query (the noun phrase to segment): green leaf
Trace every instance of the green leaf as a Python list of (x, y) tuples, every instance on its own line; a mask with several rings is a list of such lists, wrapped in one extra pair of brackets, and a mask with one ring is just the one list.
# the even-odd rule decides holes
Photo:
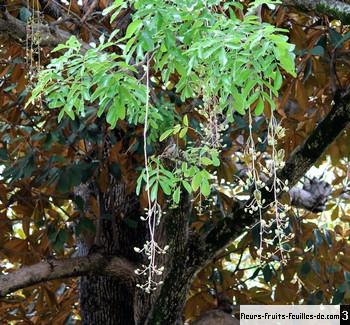
[(348, 271), (344, 271), (344, 277), (347, 283), (350, 283), (350, 273)]
[(179, 134), (179, 138), (181, 138), (185, 137), (186, 133), (187, 135), (188, 127), (184, 127), (186, 128), (182, 128)]
[(168, 137), (173, 133), (173, 129), (168, 129), (170, 130), (167, 130), (163, 133), (161, 135), (159, 139), (159, 141), (163, 141), (164, 140)]
[(288, 73), (294, 77), (296, 77), (295, 62), (295, 55), (293, 52), (289, 52), (288, 50), (283, 47), (277, 47), (276, 50), (277, 57), (279, 61), (282, 68)]
[(208, 166), (213, 165), (212, 159), (211, 161), (210, 159), (206, 157), (202, 157), (200, 161), (201, 161), (201, 164), (205, 165), (203, 166)]
[(152, 186), (150, 198), (153, 203), (157, 198), (158, 194), (158, 182), (156, 182), (153, 187)]
[(333, 305), (337, 305), (341, 304), (344, 298), (345, 294), (345, 292), (340, 289), (339, 290), (338, 288), (333, 296), (332, 303)]
[(311, 49), (309, 53), (312, 55), (319, 56), (323, 56), (324, 54), (324, 49), (323, 47), (318, 45), (319, 46), (316, 46), (312, 49)]
[(107, 113), (106, 120), (110, 125), (112, 129), (116, 126), (116, 123), (118, 119), (118, 113), (116, 109), (109, 109)]
[(331, 42), (335, 49), (336, 47), (337, 49), (337, 45), (341, 43), (342, 39), (341, 33), (340, 35), (335, 29), (331, 28), (329, 28), (329, 37)]
[(164, 181), (163, 182), (161, 178), (159, 181), (159, 183), (163, 191), (166, 195), (170, 195), (171, 193), (171, 189), (168, 183)]
[(267, 264), (263, 269), (263, 274), (264, 280), (266, 283), (270, 282), (270, 281), (272, 278), (273, 274), (271, 268), (269, 264)]
[(264, 102), (261, 97), (260, 97), (257, 105), (255, 109), (255, 114), (258, 116), (262, 114), (264, 109)]
[(243, 90), (242, 95), (243, 98), (247, 98), (251, 92), (253, 88), (257, 85), (257, 81), (254, 79), (249, 79), (246, 83)]
[(176, 127), (173, 128), (173, 133), (176, 134), (180, 131), (182, 127), (180, 126), (182, 125), (178, 124), (174, 126)]
[[(113, 14), (111, 15), (110, 22), (113, 22), (118, 16), (120, 12), (123, 7), (126, 7), (126, 4), (122, 1), (117, 0), (115, 1), (119, 3), (122, 2), (120, 7), (118, 6)], [(116, 7), (115, 3), (114, 2), (113, 6)], [(109, 7), (105, 8), (108, 9), (108, 8)]]
[(221, 47), (219, 54), (219, 59), (222, 66), (225, 67), (228, 61), (226, 54), (225, 48), (223, 47)]
[(115, 10), (119, 7), (123, 5), (124, 1), (125, 0), (114, 0), (114, 3), (110, 6), (104, 9), (102, 13), (105, 16), (109, 14), (111, 12)]
[(188, 98), (190, 98), (193, 94), (192, 88), (191, 88), (189, 84), (186, 84), (181, 94), (181, 100), (184, 101)]
[(58, 233), (55, 241), (53, 244), (53, 249), (58, 252), (59, 252), (63, 251), (64, 245), (68, 240), (68, 233), (66, 229), (60, 229)]
[(213, 165), (216, 167), (220, 166), (220, 161), (218, 157), (219, 153), (217, 151), (213, 151), (211, 154), (211, 157)]
[(150, 179), (149, 181), (146, 185), (145, 190), (147, 191), (152, 188), (153, 188), (153, 186), (157, 181), (158, 179), (157, 174), (154, 178), (154, 173), (158, 173), (156, 172), (158, 171), (150, 169), (149, 172)]
[(135, 34), (135, 32), (139, 29), (142, 24), (142, 20), (139, 20), (139, 19), (130, 23), (126, 31), (125, 38), (128, 39)]
[(120, 97), (116, 97), (113, 102), (112, 106), (108, 110), (106, 119), (109, 124), (110, 124), (112, 129), (115, 127), (118, 120), (119, 119), (123, 120), (124, 118), (125, 120), (126, 111), (125, 104), (121, 101)]
[(208, 179), (204, 178), (203, 178), (200, 186), (201, 192), (205, 197), (209, 196), (211, 191), (210, 186)]
[(8, 158), (8, 154), (6, 149), (4, 148), (0, 148), (0, 160), (7, 160)]
[(78, 234), (82, 232), (80, 231), (85, 231), (93, 234), (94, 233), (96, 229), (94, 224), (93, 221), (85, 217), (82, 217), (79, 221), (79, 222), (76, 228), (77, 235), (80, 235)]
[(63, 49), (67, 49), (69, 47), (65, 44), (60, 44), (56, 46), (51, 52), (52, 53), (58, 52), (59, 51)]
[(144, 30), (141, 34), (140, 38), (143, 42), (144, 46), (144, 49), (147, 51), (152, 51), (154, 47), (154, 44), (151, 33), (147, 30)]
[(73, 120), (75, 119), (75, 115), (72, 109), (67, 107), (68, 108), (65, 108), (64, 112)]
[(183, 123), (187, 128), (189, 124), (188, 120), (188, 116), (186, 115), (188, 114), (184, 115), (183, 119)]
[(136, 194), (139, 195), (140, 193), (143, 179), (143, 175), (145, 174), (141, 173), (137, 180)]
[(192, 188), (189, 182), (188, 182), (184, 180), (183, 179), (182, 184), (189, 194), (193, 193), (192, 192)]
[(336, 43), (335, 48), (337, 48), (341, 47), (344, 43), (345, 42), (350, 39), (350, 32), (348, 32), (344, 34), (340, 40)]
[(124, 103), (121, 102), (121, 100), (118, 100), (118, 107), (117, 105), (118, 117), (119, 119), (124, 120), (126, 115), (126, 108), (124, 104)]
[(311, 270), (311, 264), (307, 261), (305, 261), (302, 265), (300, 269), (300, 275), (302, 276), (306, 276)]
[(193, 191), (197, 191), (199, 188), (201, 184), (202, 178), (202, 176), (200, 172), (196, 173), (192, 179), (191, 185), (193, 190)]
[(180, 187), (177, 187), (173, 194), (172, 198), (173, 198), (174, 203), (178, 204), (180, 201)]
[(274, 81), (274, 89), (277, 91), (281, 88), (283, 80), (282, 75), (278, 69), (276, 72), (276, 75)]
[(232, 93), (233, 92), (234, 107), (236, 111), (242, 115), (245, 115), (245, 100), (243, 96), (238, 91), (234, 86)]

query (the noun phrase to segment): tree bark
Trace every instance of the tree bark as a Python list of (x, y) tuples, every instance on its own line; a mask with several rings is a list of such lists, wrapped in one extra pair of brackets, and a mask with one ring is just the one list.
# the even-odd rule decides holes
[(214, 309), (207, 312), (200, 317), (194, 322), (193, 321), (192, 325), (214, 325), (212, 324), (221, 325), (239, 325), (240, 321), (228, 313), (225, 312), (221, 310)]
[(19, 289), (46, 281), (63, 278), (78, 276), (89, 273), (106, 274), (113, 275), (113, 277), (120, 279), (121, 282), (130, 282), (135, 283), (136, 279), (136, 276), (133, 271), (135, 267), (125, 259), (117, 257), (108, 258), (98, 253), (96, 253), (89, 256), (57, 260), (53, 259), (44, 261), (30, 266), (24, 267), (14, 272), (0, 276), (0, 297)]
[(161, 231), (161, 240), (166, 242), (170, 247), (166, 255), (165, 268), (165, 273), (163, 279), (164, 283), (152, 298), (152, 306), (142, 324), (152, 325), (169, 324), (182, 324), (182, 312), (192, 280), (191, 280), (197, 268), (190, 265), (195, 257), (190, 256), (191, 252), (187, 247), (190, 238), (189, 227), (189, 221), (191, 206), (188, 198), (184, 197), (178, 208), (172, 211), (164, 217), (163, 224), (163, 231)]
[[(18, 42), (24, 46), (26, 45), (27, 28), (25, 23), (11, 15), (8, 11), (0, 7), (0, 36), (10, 37)], [(60, 28), (56, 26), (49, 27), (48, 25), (41, 24), (37, 24), (32, 27), (37, 34), (41, 36), (39, 42), (41, 47), (55, 48), (58, 44), (66, 42), (72, 35), (71, 33)], [(86, 50), (90, 47), (89, 45), (80, 40), (83, 49)]]
[(283, 0), (284, 5), (292, 6), (303, 11), (315, 11), (316, 13), (326, 15), (334, 19), (338, 19), (344, 24), (350, 24), (350, 5), (341, 1), (335, 0)]
[(135, 315), (134, 304), (135, 290), (136, 288), (134, 283), (123, 283), (110, 276), (100, 276), (93, 275), (82, 277), (80, 281), (80, 299), (82, 324), (91, 325), (116, 325), (135, 324)]
[[(95, 244), (83, 249), (85, 253), (91, 250), (96, 249), (107, 255), (120, 255), (136, 264), (140, 263), (140, 257), (134, 252), (133, 247), (137, 246), (141, 246), (141, 241), (145, 238), (143, 225), (140, 225), (138, 199), (134, 194), (130, 195), (126, 192), (126, 188), (124, 184), (110, 176), (110, 183), (107, 191), (104, 193), (98, 190), (98, 194), (100, 205), (100, 216), (98, 217)], [(87, 325), (121, 325), (128, 324), (133, 325), (136, 321), (135, 316), (138, 312), (135, 310), (136, 288), (135, 283), (126, 282), (112, 276), (103, 276), (92, 274), (80, 278), (80, 304), (81, 308), (82, 324)], [(125, 223), (124, 216), (134, 221), (137, 226), (133, 229)]]

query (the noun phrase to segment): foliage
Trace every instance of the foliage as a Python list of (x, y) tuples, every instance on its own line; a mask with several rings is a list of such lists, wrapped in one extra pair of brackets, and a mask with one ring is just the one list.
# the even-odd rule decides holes
[[(36, 3), (30, 4), (29, 11), (42, 12), (41, 21), (54, 22), (69, 33), (75, 28), (73, 37), (51, 54), (50, 46), (25, 50), (14, 40), (2, 38), (0, 81), (0, 124), (2, 179), (0, 186), (0, 237), (1, 271), (7, 272), (52, 256), (68, 257), (74, 254), (77, 236), (94, 233), (97, 219), (107, 220), (111, 216), (99, 209), (97, 194), (107, 194), (113, 184), (108, 174), (124, 182), (129, 194), (139, 188), (141, 209), (147, 207), (145, 192), (149, 187), (152, 200), (167, 208), (181, 203), (181, 195), (193, 193), (193, 207), (189, 223), (194, 232), (204, 233), (221, 220), (220, 210), (230, 211), (233, 199), (244, 199), (249, 192), (243, 187), (247, 179), (242, 173), (242, 163), (251, 164), (251, 155), (245, 155), (249, 134), (249, 111), (252, 115), (251, 131), (256, 150), (271, 156), (272, 150), (265, 140), (268, 133), (266, 119), (270, 120), (271, 108), (277, 104), (273, 114), (286, 133), (277, 145), (278, 150), (283, 148), (286, 157), (301, 143), (330, 108), (333, 96), (329, 80), (331, 59), (335, 66), (341, 87), (348, 86), (348, 30), (338, 22), (319, 19), (279, 5), (263, 7), (261, 16), (257, 16), (257, 4), (211, 1), (202, 2), (188, 1), (146, 1), (135, 1), (135, 11), (125, 27), (119, 25), (129, 12), (127, 2), (117, 1), (102, 17), (99, 10), (89, 21), (76, 27), (75, 23), (64, 19), (60, 22)], [(327, 151), (327, 172), (334, 188), (326, 212), (316, 214), (295, 208), (287, 213), (288, 229), (298, 235), (287, 242), (287, 263), (282, 266), (274, 253), (277, 245), (270, 233), (272, 244), (263, 248), (270, 256), (260, 263), (257, 251), (260, 230), (255, 228), (238, 238), (226, 252), (199, 274), (192, 287), (185, 312), (186, 319), (192, 319), (218, 304), (217, 295), (222, 294), (237, 303), (349, 303), (348, 274), (350, 267), (348, 260), (348, 199), (342, 192), (347, 173), (347, 166), (341, 158), (349, 156), (349, 134), (345, 132)], [(74, 279), (52, 281), (20, 291), (1, 301), (1, 317), (6, 321), (69, 323), (78, 320), (77, 289)], [(146, 185), (143, 157), (143, 130), (146, 97), (145, 66), (148, 59), (151, 67), (150, 109), (147, 147), (152, 185)], [(15, 3), (8, 7), (9, 14), (31, 24), (23, 3)], [(119, 225), (131, 232), (138, 227), (144, 227), (137, 216), (123, 216)], [(94, 193), (86, 201), (74, 191), (76, 187), (89, 182), (95, 183)], [(64, 13), (70, 17), (83, 17), (83, 10), (74, 0)], [(29, 72), (41, 71), (32, 94)], [(293, 78), (293, 49), (289, 42), (296, 46), (297, 77)], [(218, 134), (210, 127), (217, 120)], [(108, 4), (101, 0), (98, 5), (101, 10)], [(32, 67), (26, 55), (32, 51)], [(107, 146), (109, 150), (107, 157), (102, 154)], [(148, 238), (141, 238), (142, 245)]]
[[(147, 88), (141, 85), (144, 76), (135, 67), (145, 64), (147, 70), (151, 59), (154, 74), (160, 73), (157, 83), (167, 85), (171, 74), (175, 73), (180, 77), (175, 87), (182, 101), (192, 97), (200, 97), (208, 114), (203, 114), (208, 129), (209, 141), (201, 148), (186, 146), (183, 153), (184, 161), (180, 168), (175, 167), (172, 172), (167, 171), (156, 156), (152, 165), (145, 156), (145, 169), (138, 182), (139, 189), (142, 178), (146, 183), (146, 189), (151, 202), (157, 201), (158, 189), (162, 189), (166, 195), (171, 195), (174, 203), (179, 204), (181, 196), (181, 184), (191, 194), (199, 189), (201, 195), (207, 197), (211, 194), (210, 181), (212, 177), (205, 167), (213, 165), (212, 157), (219, 166), (220, 141), (218, 132), (212, 129), (221, 129), (217, 116), (225, 117), (225, 123), (233, 123), (233, 109), (243, 115), (255, 103), (255, 114), (259, 115), (263, 112), (264, 100), (268, 102), (272, 110), (276, 107), (272, 96), (278, 97), (278, 91), (282, 84), (282, 77), (279, 67), (294, 75), (294, 62), (293, 45), (287, 43), (289, 37), (278, 34), (285, 31), (269, 24), (259, 22), (258, 17), (248, 12), (242, 20), (237, 18), (233, 9), (241, 6), (235, 2), (227, 2), (223, 8), (228, 10), (228, 16), (214, 10), (219, 5), (219, 1), (202, 2), (184, 1), (171, 2), (140, 0), (131, 3), (136, 8), (124, 37), (113, 42), (113, 37), (117, 30), (113, 32), (107, 41), (101, 36), (99, 45), (91, 44), (93, 48), (81, 54), (81, 43), (73, 36), (66, 43), (55, 48), (53, 52), (65, 50), (65, 54), (53, 60), (38, 76), (38, 83), (32, 93), (30, 103), (41, 95), (47, 98), (49, 108), (60, 108), (59, 122), (65, 113), (74, 120), (75, 114), (85, 117), (85, 103), (92, 104), (98, 102), (97, 116), (100, 117), (106, 109), (106, 121), (114, 128), (119, 120), (126, 120), (131, 124), (143, 124), (147, 130), (148, 125), (158, 128), (157, 119), (162, 120), (161, 111), (149, 109), (148, 91), (149, 71), (145, 71)], [(162, 141), (171, 134), (184, 138), (190, 125), (186, 114), (182, 125), (175, 125), (172, 132), (167, 128), (161, 136)], [(103, 54), (105, 49), (113, 46), (121, 48), (121, 56), (115, 53)], [(149, 202), (147, 221), (154, 214), (160, 215)], [(113, 8), (118, 11), (128, 6), (122, 1), (116, 1)], [(152, 244), (149, 252), (151, 260), (150, 271), (154, 268)], [(252, 8), (262, 5), (252, 2)], [(152, 239), (155, 229), (150, 229)], [(191, 186), (187, 180), (192, 177)], [(250, 56), (254, 56), (255, 60), (251, 61)], [(115, 18), (115, 14), (111, 18), (111, 23)], [(130, 61), (135, 61), (131, 67)]]
[[(119, 120), (126, 120), (131, 124), (143, 124), (145, 116), (146, 91), (136, 67), (145, 63), (148, 57), (152, 57), (154, 74), (161, 73), (157, 82), (166, 85), (169, 81), (170, 75), (175, 73), (180, 77), (175, 86), (182, 102), (191, 97), (203, 97), (203, 106), (210, 106), (209, 110), (225, 118), (225, 122), (233, 123), (233, 109), (243, 115), (252, 104), (256, 103), (255, 113), (259, 116), (263, 110), (263, 102), (267, 100), (273, 110), (275, 106), (271, 93), (276, 96), (282, 84), (282, 76), (279, 70), (279, 66), (289, 73), (294, 74), (294, 61), (293, 46), (287, 43), (288, 38), (278, 33), (286, 31), (269, 24), (258, 22), (258, 16), (246, 15), (243, 20), (238, 19), (233, 11), (235, 7), (242, 8), (241, 3), (229, 2), (223, 7), (229, 11), (229, 16), (216, 12), (215, 7), (219, 5), (220, 1), (196, 2), (186, 0), (181, 2), (145, 1), (135, 1), (133, 19), (127, 29), (124, 37), (113, 41), (113, 36), (117, 31), (113, 32), (107, 41), (101, 36), (99, 45), (91, 44), (93, 49), (88, 49), (85, 53), (81, 53), (81, 43), (73, 36), (66, 43), (55, 48), (53, 52), (65, 50), (64, 54), (52, 60), (48, 67), (40, 72), (37, 84), (28, 103), (33, 102), (40, 95), (44, 95), (49, 107), (61, 109), (58, 116), (59, 122), (65, 113), (74, 120), (75, 114), (84, 117), (86, 104), (98, 103), (97, 117), (107, 110), (106, 119), (113, 129)], [(191, 189), (195, 192), (199, 187), (204, 197), (210, 194), (210, 174), (201, 166), (191, 166), (188, 170), (184, 163), (181, 169), (175, 169), (174, 174), (180, 174), (180, 178), (193, 177), (192, 187), (185, 185), (187, 190)], [(185, 153), (186, 158), (198, 159), (205, 166), (219, 166), (218, 145), (215, 143), (212, 149), (205, 146), (201, 149), (189, 147)], [(169, 136), (179, 134), (180, 139), (185, 137), (189, 126), (189, 121), (186, 114), (183, 128), (177, 124), (172, 129), (158, 130), (162, 133), (160, 140), (164, 140)], [(159, 121), (163, 120), (160, 109), (150, 109), (149, 125), (157, 130)], [(116, 1), (112, 8), (105, 9), (105, 14), (117, 9), (111, 18), (112, 22), (120, 10), (128, 5), (122, 1)], [(152, 187), (152, 201), (156, 199), (158, 188), (157, 178), (153, 178)], [(122, 49), (122, 54), (103, 52), (110, 46), (116, 46)], [(174, 184), (174, 199), (177, 204), (180, 198), (180, 188)], [(160, 187), (169, 195), (169, 185), (165, 182), (160, 182)], [(134, 65), (129, 64), (136, 52)], [(152, 170), (152, 175), (158, 175), (157, 170)], [(176, 177), (168, 181), (177, 183)], [(205, 117), (209, 124), (211, 116)], [(251, 7), (257, 6), (253, 1)], [(250, 61), (252, 55), (256, 60)], [(186, 161), (192, 165), (194, 161)], [(215, 160), (214, 164), (209, 157)], [(159, 162), (155, 165), (159, 168)]]

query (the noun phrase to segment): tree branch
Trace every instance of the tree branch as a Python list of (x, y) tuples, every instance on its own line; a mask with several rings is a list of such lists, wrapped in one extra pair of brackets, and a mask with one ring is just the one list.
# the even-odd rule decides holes
[[(296, 148), (287, 161), (284, 168), (278, 173), (278, 177), (283, 181), (288, 180), (290, 187), (294, 186), (307, 171), (322, 155), (328, 147), (336, 138), (350, 123), (350, 93), (343, 96), (337, 96), (334, 100), (335, 103), (327, 116), (323, 119), (309, 136), (303, 144)], [(235, 238), (243, 232), (246, 227), (251, 227), (259, 221), (258, 212), (252, 215), (245, 211), (246, 204), (235, 203), (234, 207), (227, 217), (218, 222), (207, 234), (204, 238), (204, 243), (197, 249), (206, 261), (205, 264), (212, 258), (219, 253)], [(262, 196), (266, 201), (266, 206), (273, 201), (273, 192), (263, 191)]]
[[(25, 23), (11, 15), (6, 9), (0, 7), (0, 36), (6, 36), (11, 38), (19, 42), (24, 46), (25, 44), (27, 32)], [(45, 47), (54, 47), (61, 43), (63, 43), (69, 39), (72, 35), (72, 34), (59, 28), (56, 25), (55, 27), (43, 24), (36, 24), (30, 28), (34, 28), (36, 34), (40, 35), (40, 46)], [(81, 41), (82, 45), (84, 49), (88, 49), (89, 47), (87, 44)]]
[[(244, 210), (248, 203), (235, 202), (233, 208), (226, 218), (223, 218), (213, 226), (213, 228), (203, 235), (197, 232), (192, 232), (183, 251), (176, 256), (175, 262), (169, 270), (168, 275), (165, 279), (159, 296), (155, 302), (153, 308), (154, 311), (148, 324), (156, 323), (165, 317), (175, 323), (176, 317), (184, 306), (184, 300), (179, 299), (180, 293), (176, 302), (169, 299), (168, 290), (175, 292), (187, 291), (193, 279), (198, 271), (212, 261), (212, 259), (222, 253), (226, 246), (245, 231), (247, 227), (251, 227), (258, 223), (259, 219), (258, 212), (252, 215)], [(282, 181), (288, 180), (291, 187), (293, 187), (314, 163), (322, 156), (326, 149), (336, 138), (350, 123), (350, 95), (348, 92), (345, 96), (337, 96), (334, 100), (335, 103), (328, 114), (318, 125), (302, 145), (301, 145), (291, 154), (284, 167), (278, 175)], [(266, 191), (262, 193), (262, 198), (266, 200), (265, 205), (268, 206), (273, 200), (273, 193)], [(309, 184), (304, 186), (303, 190), (307, 192), (312, 190), (313, 185)], [(163, 310), (170, 310), (175, 304), (176, 310), (171, 313)]]
[[(314, 11), (320, 14), (324, 14), (330, 17), (341, 20), (345, 24), (350, 24), (350, 5), (336, 0), (283, 0), (284, 5), (296, 7), (301, 10)], [(22, 21), (14, 17), (6, 11), (6, 7), (0, 7), (0, 36), (4, 35), (12, 38), (24, 44), (26, 35), (26, 24)], [(54, 47), (61, 43), (64, 43), (72, 34), (55, 26), (55, 27), (42, 24), (35, 25), (36, 30), (40, 35), (40, 45), (44, 47)], [(43, 9), (47, 10), (51, 10), (50, 12), (53, 16), (58, 15), (51, 4), (49, 9), (46, 4)], [(86, 18), (85, 15), (80, 23), (83, 23)], [(89, 47), (82, 42), (84, 48)], [(48, 1), (42, 1), (44, 5)]]
[[(309, 211), (314, 212), (320, 212), (325, 210), (328, 199), (331, 192), (331, 188), (330, 184), (320, 179), (314, 178), (311, 180), (306, 178), (302, 188), (298, 185), (296, 185), (289, 190), (289, 194), (291, 199), (291, 205), (298, 208), (302, 208)], [(236, 163), (235, 166), (239, 171), (238, 176), (243, 179), (249, 170), (243, 165), (239, 163)], [(268, 176), (261, 172), (259, 176), (264, 183), (268, 183), (269, 179)], [(221, 203), (221, 213), (225, 218), (226, 214), (223, 209)]]
[(83, 22), (85, 22), (89, 17), (98, 5), (99, 4), (99, 0), (94, 0), (88, 8), (85, 13), (81, 20)]
[(313, 11), (317, 13), (326, 15), (332, 18), (340, 20), (344, 24), (350, 24), (350, 5), (346, 3), (340, 1), (334, 0), (283, 0), (283, 5), (293, 6), (300, 10)]
[(42, 282), (51, 280), (78, 276), (85, 275), (89, 273), (97, 273), (95, 274), (114, 276), (122, 280), (127, 281), (135, 282), (137, 277), (134, 272), (135, 266), (126, 259), (118, 257), (113, 257), (109, 258), (97, 253), (95, 253), (88, 256), (54, 260), (56, 259), (44, 261), (30, 266), (23, 267), (13, 272), (6, 274), (0, 276), (0, 297), (19, 289), (34, 285)]
[(206, 312), (193, 322), (192, 325), (207, 325), (211, 324), (230, 325), (239, 325), (240, 321), (229, 313), (222, 311), (224, 310), (216, 309), (212, 309)]
[(320, 180), (316, 178), (310, 179), (312, 180), (306, 179), (302, 188), (294, 186), (289, 192), (291, 199), (291, 205), (298, 208), (302, 208), (308, 210), (312, 212), (320, 212), (326, 210), (326, 205), (328, 198), (332, 191), (331, 185), (324, 181)]

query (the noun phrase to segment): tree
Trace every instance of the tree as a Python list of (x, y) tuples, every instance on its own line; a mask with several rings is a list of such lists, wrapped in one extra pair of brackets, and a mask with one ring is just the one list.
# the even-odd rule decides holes
[[(1, 140), (0, 157), (2, 166), (0, 244), (2, 274), (0, 278), (2, 320), (38, 323), (75, 323), (80, 317), (83, 324), (175, 324), (201, 316), (202, 320), (233, 312), (233, 304), (264, 303), (349, 303), (350, 296), (349, 230), (349, 131), (350, 113), (348, 64), (350, 5), (343, 1), (326, 0), (312, 1), (307, 0), (226, 2), (164, 1), (158, 0), (69, 2), (39, 0), (31, 2), (2, 2), (0, 15), (1, 59)], [(306, 175), (312, 166), (326, 166), (329, 177), (324, 181)]]

